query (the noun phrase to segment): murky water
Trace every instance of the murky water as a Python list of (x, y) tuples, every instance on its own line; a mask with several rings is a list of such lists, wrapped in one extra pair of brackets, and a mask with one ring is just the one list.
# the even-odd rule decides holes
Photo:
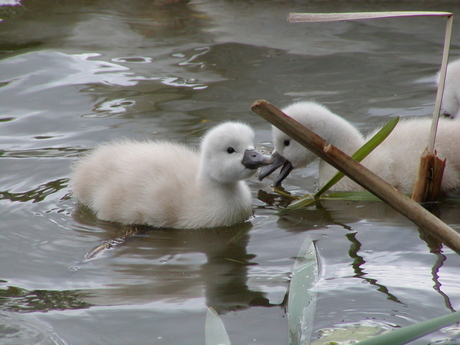
[[(226, 229), (190, 231), (140, 229), (136, 235), (121, 240), (129, 229), (100, 221), (70, 198), (68, 184), (70, 166), (81, 153), (104, 141), (120, 137), (173, 139), (196, 147), (202, 134), (210, 127), (229, 118), (244, 121), (255, 127), (257, 144), (271, 146), (270, 126), (248, 109), (255, 100), (263, 98), (280, 107), (298, 99), (314, 99), (324, 103), (366, 132), (393, 116), (430, 115), (435, 95), (433, 79), (439, 65), (446, 22), (439, 18), (412, 18), (321, 24), (289, 24), (284, 20), (289, 12), (315, 12), (389, 10), (444, 10), (460, 13), (458, 1), (369, 2), (199, 1), (160, 7), (155, 1), (29, 1), (17, 7), (0, 7), (0, 163), (0, 284), (0, 344), (204, 344), (204, 323), (208, 305), (219, 311), (233, 344), (287, 344), (287, 316), (283, 305), (295, 256), (307, 235), (315, 241), (321, 265), (313, 338), (319, 330), (343, 325), (368, 323), (388, 328), (405, 326), (457, 310), (460, 303), (459, 256), (419, 231), (417, 227), (381, 202), (325, 201), (316, 207), (282, 217), (275, 212), (287, 202), (265, 182), (250, 181), (256, 215), (249, 223)], [(315, 168), (296, 171), (285, 182), (286, 191), (298, 195), (315, 190)], [(460, 203), (446, 200), (438, 205), (436, 213), (454, 229), (460, 229)], [(417, 342), (460, 343), (458, 332), (453, 326)], [(455, 23), (451, 56), (460, 56), (460, 31)], [(85, 255), (108, 240), (112, 247), (85, 261)]]

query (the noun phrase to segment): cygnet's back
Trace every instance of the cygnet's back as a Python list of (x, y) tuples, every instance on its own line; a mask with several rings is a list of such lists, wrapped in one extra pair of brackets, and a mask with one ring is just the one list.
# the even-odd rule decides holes
[[(363, 161), (370, 169), (380, 175), (401, 192), (407, 194), (411, 194), (418, 172), (418, 168), (422, 154), (427, 146), (429, 134), (431, 129), (431, 118), (420, 118), (401, 119), (398, 124), (385, 141), (370, 154), (370, 161)], [(455, 194), (460, 185), (460, 155), (457, 150), (460, 145), (460, 121), (441, 118), (438, 124), (438, 128), (435, 146), (436, 153), (439, 158), (446, 161), (446, 165), (444, 170), (441, 189), (443, 193), (447, 194), (453, 192)], [(382, 176), (380, 172), (383, 168), (379, 168), (379, 164), (385, 164), (391, 173), (386, 176)], [(372, 137), (376, 131), (368, 136), (368, 138)]]
[[(457, 61), (450, 62), (447, 67), (447, 71), (445, 83), (445, 87), (442, 100), (442, 111), (444, 115), (454, 118), (460, 117), (459, 112), (460, 114), (460, 60), (455, 60)], [(437, 77), (439, 80), (439, 72)]]
[[(71, 185), (74, 195), (84, 204), (94, 210), (100, 219), (128, 224), (146, 224), (157, 227), (190, 228), (225, 226), (244, 221), (252, 215), (252, 200), (250, 190), (243, 180), (253, 175), (260, 165), (265, 164), (264, 157), (253, 150), (253, 131), (247, 125), (236, 123), (224, 123), (208, 132), (203, 141), (201, 153), (178, 144), (168, 142), (123, 140), (101, 145), (83, 158), (76, 164), (71, 180)], [(251, 167), (246, 167), (243, 162)]]

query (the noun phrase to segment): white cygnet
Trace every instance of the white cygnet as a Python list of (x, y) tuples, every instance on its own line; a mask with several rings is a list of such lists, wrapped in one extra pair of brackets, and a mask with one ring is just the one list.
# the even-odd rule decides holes
[(172, 142), (123, 140), (102, 144), (81, 159), (74, 167), (70, 182), (73, 194), (80, 202), (93, 210), (99, 219), (127, 224), (144, 224), (156, 227), (181, 228), (196, 228), (226, 226), (246, 221), (253, 213), (251, 192), (244, 180), (254, 175), (260, 166), (270, 163), (271, 158), (256, 151), (253, 144), (254, 132), (248, 125), (234, 122), (227, 122), (213, 128), (203, 137), (200, 153), (183, 145)]
[[(456, 118), (460, 116), (460, 110), (459, 106), (460, 102), (460, 60), (455, 60), (457, 61), (450, 62), (447, 67), (445, 85), (442, 101), (441, 112), (445, 115), (449, 117)], [(438, 74), (437, 79), (439, 83), (439, 72)]]
[[(421, 156), (426, 147), (431, 126), (431, 118), (413, 118), (400, 120), (390, 135), (367, 157), (363, 160), (362, 164), (402, 192), (408, 194), (412, 192), (412, 188), (416, 177)], [(355, 152), (370, 138), (376, 133), (378, 129), (365, 137), (351, 124), (341, 117), (333, 113), (324, 106), (314, 102), (299, 102), (284, 108), (283, 112), (290, 116), (347, 154), (351, 155)], [(460, 187), (460, 121), (444, 118), (440, 118), (435, 147), (439, 158), (447, 160), (442, 182), (442, 193), (448, 193)], [(280, 174), (275, 180), (274, 186), (280, 185), (292, 169), (304, 167), (316, 159), (316, 155), (299, 144), (277, 128), (273, 127), (272, 134), (275, 149), (273, 155), (274, 163), (261, 169), (258, 179), (263, 179), (283, 164)], [(319, 183), (321, 187), (330, 180), (337, 171), (322, 159), (319, 164)], [(364, 190), (359, 185), (345, 177), (332, 187), (330, 191), (359, 191)]]

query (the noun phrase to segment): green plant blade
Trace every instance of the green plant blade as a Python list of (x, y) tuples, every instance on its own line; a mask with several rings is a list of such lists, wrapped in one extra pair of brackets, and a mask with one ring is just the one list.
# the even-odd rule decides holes
[(215, 310), (211, 307), (209, 307), (207, 313), (206, 317), (205, 330), (205, 345), (231, 345), (230, 339), (223, 323), (221, 319)]
[(288, 303), (288, 307), (289, 345), (309, 344), (312, 331), (313, 321), (316, 308), (316, 292), (313, 288), (317, 281), (318, 273), (318, 265), (315, 247), (309, 236), (302, 245), (294, 264), (289, 290)]
[[(359, 192), (340, 192), (332, 193), (321, 196), (320, 200), (331, 200), (354, 201), (382, 201), (378, 197), (367, 191), (363, 191)], [(287, 207), (278, 211), (278, 214), (281, 215), (285, 214), (291, 211), (307, 207), (316, 203), (318, 199), (314, 198), (312, 194), (309, 194), (301, 199), (305, 201), (297, 207), (293, 208)], [(460, 202), (460, 200), (452, 199), (452, 202)]]
[(455, 312), (450, 314), (439, 317), (399, 329), (382, 334), (365, 340), (355, 344), (357, 345), (400, 345), (405, 344), (430, 333), (457, 322), (460, 321), (460, 312)]
[(359, 201), (381, 201), (380, 199), (371, 193), (367, 191), (364, 191), (360, 192), (342, 192), (332, 193), (325, 195), (321, 197), (321, 200), (338, 200)]
[[(354, 153), (351, 157), (357, 161), (360, 162), (367, 156), (379, 145), (384, 141), (393, 130), (399, 121), (399, 116), (391, 119), (370, 139), (359, 149)], [(288, 206), (279, 213), (284, 213), (306, 207), (314, 203), (312, 200), (311, 195), (306, 195), (295, 202)], [(339, 181), (344, 177), (343, 173), (339, 171), (314, 195), (314, 198), (318, 198)]]

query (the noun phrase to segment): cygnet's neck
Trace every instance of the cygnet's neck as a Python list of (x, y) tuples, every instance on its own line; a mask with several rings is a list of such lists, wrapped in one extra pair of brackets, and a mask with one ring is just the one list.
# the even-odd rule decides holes
[(197, 182), (198, 186), (201, 186), (205, 188), (217, 188), (223, 191), (227, 191), (231, 193), (237, 189), (241, 184), (244, 184), (244, 181), (237, 180), (233, 181), (218, 180), (212, 177), (208, 172), (205, 164), (201, 163), (199, 171), (197, 175)]
[[(330, 118), (327, 128), (323, 133), (317, 133), (325, 139), (327, 144), (332, 144), (348, 155), (354, 154), (365, 142), (364, 136), (349, 122), (337, 115)], [(322, 185), (330, 179), (337, 171), (324, 161), (321, 160), (319, 165), (320, 183)]]
[(350, 155), (360, 148), (365, 142), (364, 136), (350, 123), (344, 119), (338, 116), (334, 116), (336, 117), (331, 118), (331, 122), (328, 126), (323, 138), (326, 140), (327, 144), (331, 144), (335, 146), (344, 152)]
[(200, 171), (197, 177), (197, 187), (200, 194), (206, 194), (208, 197), (209, 207), (214, 210), (220, 208), (225, 210), (222, 214), (228, 215), (229, 210), (233, 209), (234, 211), (230, 217), (244, 210), (245, 213), (250, 213), (252, 209), (250, 191), (244, 180), (239, 180), (225, 181), (217, 180), (211, 176), (205, 171)]

